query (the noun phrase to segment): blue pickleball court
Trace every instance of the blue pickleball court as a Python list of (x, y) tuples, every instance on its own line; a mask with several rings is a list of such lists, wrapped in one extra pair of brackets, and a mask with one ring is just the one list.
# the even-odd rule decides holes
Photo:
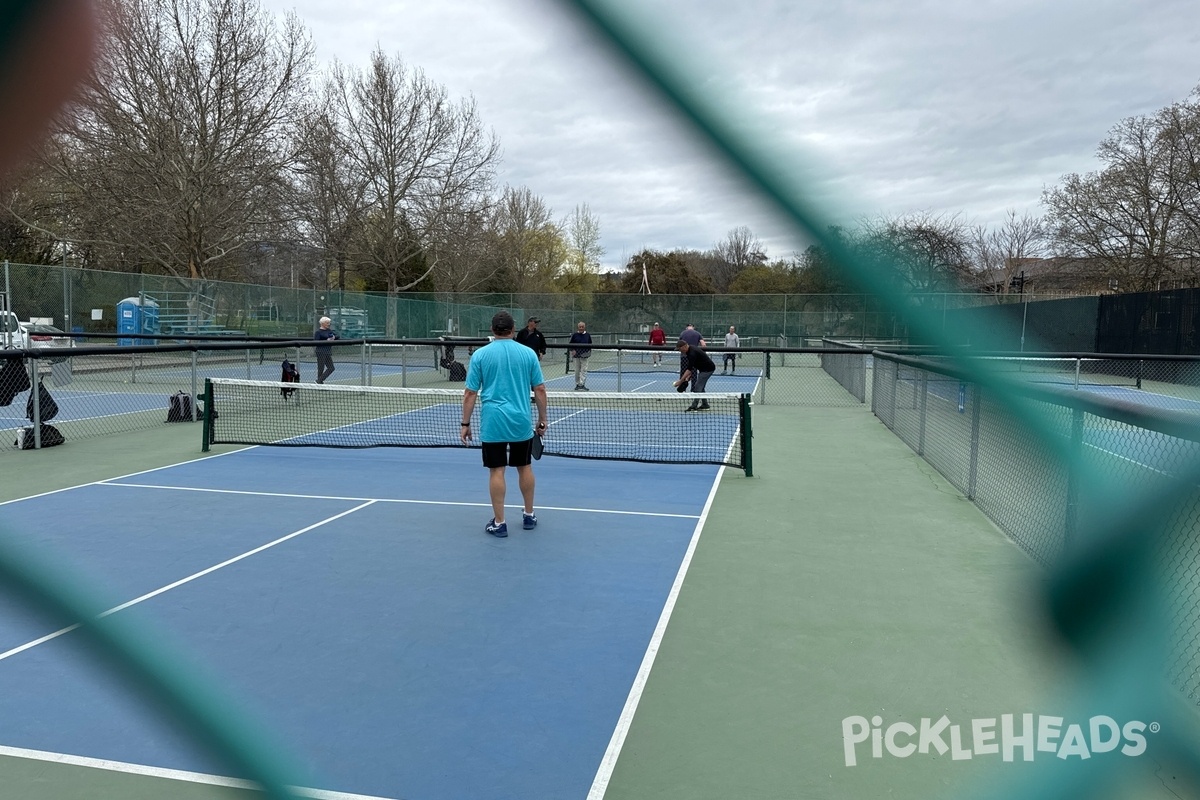
[[(348, 797), (422, 798), (586, 798), (702, 519), (719, 467), (544, 459), (537, 466), (540, 527), (529, 533), (512, 524), (508, 540), (494, 540), (481, 530), (491, 514), (477, 450), (255, 448), (1, 505), (0, 528), (73, 572), (84, 573), (105, 598), (101, 605), (157, 630), (277, 740), (302, 773), (296, 783)], [(0, 610), (1, 747), (107, 763), (199, 781), (238, 776), (208, 756), (129, 688), (97, 668), (96, 657), (58, 623), (42, 620), (8, 601)], [(510, 470), (509, 503), (520, 501)]]

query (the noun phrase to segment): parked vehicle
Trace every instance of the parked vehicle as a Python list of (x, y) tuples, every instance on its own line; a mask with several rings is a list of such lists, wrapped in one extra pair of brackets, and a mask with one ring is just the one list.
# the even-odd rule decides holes
[(26, 348), (30, 346), (28, 340), (27, 333), (15, 314), (11, 312), (0, 311), (0, 347), (7, 348)]
[[(75, 347), (75, 341), (63, 331), (51, 325), (36, 323), (18, 323), (27, 343), (26, 347), (37, 348), (46, 348), (67, 349)], [(66, 356), (56, 357), (48, 359), (51, 363), (65, 360)]]

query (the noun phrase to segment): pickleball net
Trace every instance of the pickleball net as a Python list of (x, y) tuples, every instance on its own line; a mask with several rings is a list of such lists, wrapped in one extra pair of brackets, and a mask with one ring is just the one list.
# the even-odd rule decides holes
[[(214, 444), (349, 448), (392, 447), (461, 448), (462, 390), (302, 384), (230, 379), (208, 379), (205, 385), (204, 420), (204, 450)], [(751, 472), (751, 402), (748, 394), (548, 392), (548, 429), (544, 439), (544, 454), (573, 458), (668, 463), (725, 465)], [(473, 411), (471, 448), (480, 446), (479, 403)], [(705, 399), (709, 407), (701, 411), (687, 411), (694, 401)], [(531, 420), (536, 418), (536, 407), (530, 403)]]

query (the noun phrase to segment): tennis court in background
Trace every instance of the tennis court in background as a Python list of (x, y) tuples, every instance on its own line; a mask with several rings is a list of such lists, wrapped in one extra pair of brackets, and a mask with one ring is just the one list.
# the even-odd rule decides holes
[[(350, 796), (424, 798), (585, 797), (591, 786), (712, 495), (720, 467), (546, 460), (538, 468), (539, 496), (557, 504), (539, 507), (540, 528), (495, 541), (481, 531), (490, 514), (478, 451), (460, 450), (253, 448), (0, 505), (0, 525), (24, 544), (91, 577), (109, 608), (161, 631), (267, 729), (304, 769), (301, 784)], [(5, 753), (66, 754), (68, 763), (96, 759), (152, 774), (238, 777), (200, 753), (125, 687), (95, 669), (95, 655), (78, 647), (70, 632), (42, 640), (60, 629), (8, 604), (0, 607), (0, 715)]]

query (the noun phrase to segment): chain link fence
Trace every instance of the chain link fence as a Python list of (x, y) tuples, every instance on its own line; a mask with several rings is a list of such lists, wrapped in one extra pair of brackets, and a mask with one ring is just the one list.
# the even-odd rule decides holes
[(1086, 550), (1121, 497), (1163, 497), (1165, 524), (1160, 536), (1146, 530), (1154, 572), (1169, 589), (1171, 643), (1164, 669), (1168, 681), (1194, 703), (1200, 698), (1200, 553), (1194, 534), (1200, 527), (1200, 496), (1192, 477), (1200, 466), (1200, 361), (1192, 359), (1067, 357), (994, 359), (1000, 376), (1021, 395), (1024, 411), (1042, 418), (1053, 436), (1031, 430), (1013, 407), (951, 360), (874, 353), (872, 412), (891, 430), (970, 499), (1036, 562), (1048, 569), (1060, 568), (1068, 555)]
[(320, 316), (331, 316), (334, 328), (350, 338), (429, 338), (443, 335), (488, 336), (491, 317), (499, 309), (509, 310), (520, 323), (529, 315), (540, 317), (543, 331), (549, 339), (567, 339), (580, 320), (596, 335), (646, 340), (652, 324), (658, 322), (670, 337), (690, 323), (716, 342), (732, 325), (748, 346), (817, 347), (825, 336), (861, 343), (900, 342), (909, 340), (912, 317), (926, 312), (942, 320), (944, 329), (955, 330), (955, 311), (1053, 299), (1058, 295), (995, 295), (972, 293), (945, 293), (914, 296), (912, 306), (895, 312), (878, 296), (867, 294), (711, 294), (701, 295), (578, 293), (470, 293), (414, 292), (397, 295), (304, 287), (268, 285), (76, 268), (66, 265), (32, 265), (3, 262), (3, 290), (10, 292), (12, 310), (22, 319), (45, 318), (69, 333), (116, 333), (122, 328), (121, 304), (152, 310), (139, 318), (131, 333), (196, 335), (304, 337), (313, 331)]

